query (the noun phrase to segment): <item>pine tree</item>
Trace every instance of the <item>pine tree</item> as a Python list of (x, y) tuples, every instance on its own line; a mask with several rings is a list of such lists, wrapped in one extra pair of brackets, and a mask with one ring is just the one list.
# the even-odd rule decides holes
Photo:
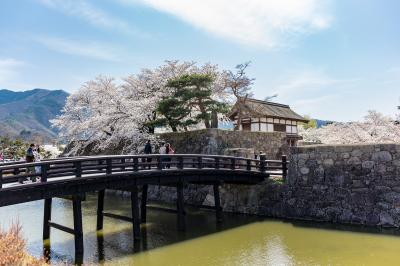
[(179, 127), (187, 130), (188, 126), (200, 123), (204, 123), (206, 128), (211, 128), (211, 121), (212, 113), (223, 113), (227, 111), (227, 106), (223, 103), (218, 102), (212, 98), (213, 92), (211, 86), (213, 82), (213, 77), (208, 74), (186, 74), (168, 81), (167, 86), (168, 87), (173, 90), (172, 95), (162, 100), (158, 105), (157, 112), (163, 116), (155, 121), (156, 126), (170, 126), (173, 131), (178, 131)]

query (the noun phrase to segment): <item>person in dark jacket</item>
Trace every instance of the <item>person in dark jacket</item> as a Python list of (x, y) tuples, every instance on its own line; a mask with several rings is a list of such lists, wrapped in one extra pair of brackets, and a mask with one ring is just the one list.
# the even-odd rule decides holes
[[(35, 144), (32, 143), (27, 150), (26, 153), (25, 159), (26, 163), (31, 163), (35, 161), (35, 158), (34, 154)], [(31, 167), (27, 167), (26, 172), (28, 174), (30, 173), (35, 174), (35, 167), (33, 166), (29, 166)], [(29, 178), (34, 182), (36, 181), (36, 176), (33, 176)], [(26, 180), (23, 178), (22, 178), (20, 180), (19, 178), (19, 183), (23, 184), (22, 183)]]
[[(145, 145), (144, 149), (144, 153), (146, 154), (152, 154), (152, 148), (150, 140), (149, 139)], [(151, 166), (152, 158), (150, 157), (147, 158), (147, 163), (148, 169), (151, 169)]]

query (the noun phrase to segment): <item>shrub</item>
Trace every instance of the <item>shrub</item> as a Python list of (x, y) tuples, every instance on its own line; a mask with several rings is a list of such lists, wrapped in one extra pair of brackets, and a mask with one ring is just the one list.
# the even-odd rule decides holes
[(37, 259), (27, 253), (26, 248), (26, 241), (22, 238), (21, 233), (21, 226), (17, 223), (13, 223), (9, 230), (5, 230), (0, 227), (0, 265), (12, 265), (21, 266), (30, 265), (37, 266), (48, 265), (43, 258), (41, 259)]

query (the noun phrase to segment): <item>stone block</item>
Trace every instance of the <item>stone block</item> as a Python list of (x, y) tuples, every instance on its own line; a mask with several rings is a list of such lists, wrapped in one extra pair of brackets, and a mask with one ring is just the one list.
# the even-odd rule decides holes
[(362, 157), (360, 156), (364, 153), (361, 151), (362, 150), (356, 149), (352, 151), (351, 154), (352, 157)]
[(309, 168), (305, 167), (304, 167), (300, 168), (300, 170), (301, 174), (305, 175), (309, 173), (310, 172)]
[(400, 167), (400, 160), (394, 160), (392, 163), (394, 166), (399, 167)]
[(388, 203), (400, 202), (400, 194), (395, 192), (390, 192), (383, 194), (382, 197), (383, 200)]
[(391, 227), (395, 225), (393, 217), (387, 212), (384, 211), (379, 214), (379, 225), (383, 226), (384, 227)]
[(392, 160), (392, 156), (390, 152), (386, 151), (379, 151), (372, 154), (372, 160), (378, 162), (388, 162)]
[(347, 153), (342, 153), (342, 158), (345, 159), (346, 159), (350, 158), (350, 154), (346, 152)]
[(361, 187), (355, 187), (350, 190), (355, 193), (354, 195), (353, 193), (352, 196), (354, 196), (356, 194), (363, 193), (365, 193), (369, 192), (369, 189), (367, 188), (362, 187), (361, 183), (360, 186)]
[(391, 188), (386, 186), (375, 186), (374, 189), (380, 193), (384, 193), (392, 191), (391, 190)]
[(357, 165), (361, 164), (361, 162), (360, 158), (356, 157), (351, 157), (351, 158), (347, 160), (347, 164), (353, 165)]
[(378, 213), (374, 212), (369, 212), (371, 213), (367, 214), (366, 219), (366, 224), (371, 226), (376, 225), (378, 225), (380, 221), (380, 217)]
[(309, 154), (305, 153), (302, 153), (297, 155), (299, 159), (306, 160), (310, 158)]
[(368, 169), (372, 169), (374, 166), (375, 162), (373, 161), (363, 161), (362, 164), (362, 168)]
[(377, 173), (383, 174), (386, 173), (386, 166), (384, 164), (380, 164), (375, 167)]
[(323, 162), (323, 165), (327, 167), (333, 166), (334, 164), (334, 160), (331, 158), (327, 158), (329, 159), (325, 159)]
[(306, 160), (302, 159), (299, 159), (298, 162), (298, 166), (300, 167), (304, 167), (306, 163)]

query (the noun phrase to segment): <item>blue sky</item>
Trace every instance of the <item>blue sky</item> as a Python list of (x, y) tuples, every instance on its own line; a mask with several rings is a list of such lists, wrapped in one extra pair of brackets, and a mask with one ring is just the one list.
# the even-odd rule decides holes
[(159, 66), (165, 60), (192, 60), (202, 63), (209, 62), (217, 64), (224, 69), (233, 69), (236, 64), (252, 60), (248, 74), (256, 79), (253, 88), (256, 99), (277, 93), (275, 101), (288, 104), (299, 113), (322, 119), (345, 121), (362, 119), (368, 109), (373, 109), (389, 115), (395, 115), (400, 95), (400, 0), (348, 0), (344, 1), (322, 0), (127, 0), (0, 0), (0, 88), (22, 90), (34, 88), (61, 89), (71, 92), (79, 88), (81, 84), (101, 74), (120, 78), (137, 72), (142, 68)]

